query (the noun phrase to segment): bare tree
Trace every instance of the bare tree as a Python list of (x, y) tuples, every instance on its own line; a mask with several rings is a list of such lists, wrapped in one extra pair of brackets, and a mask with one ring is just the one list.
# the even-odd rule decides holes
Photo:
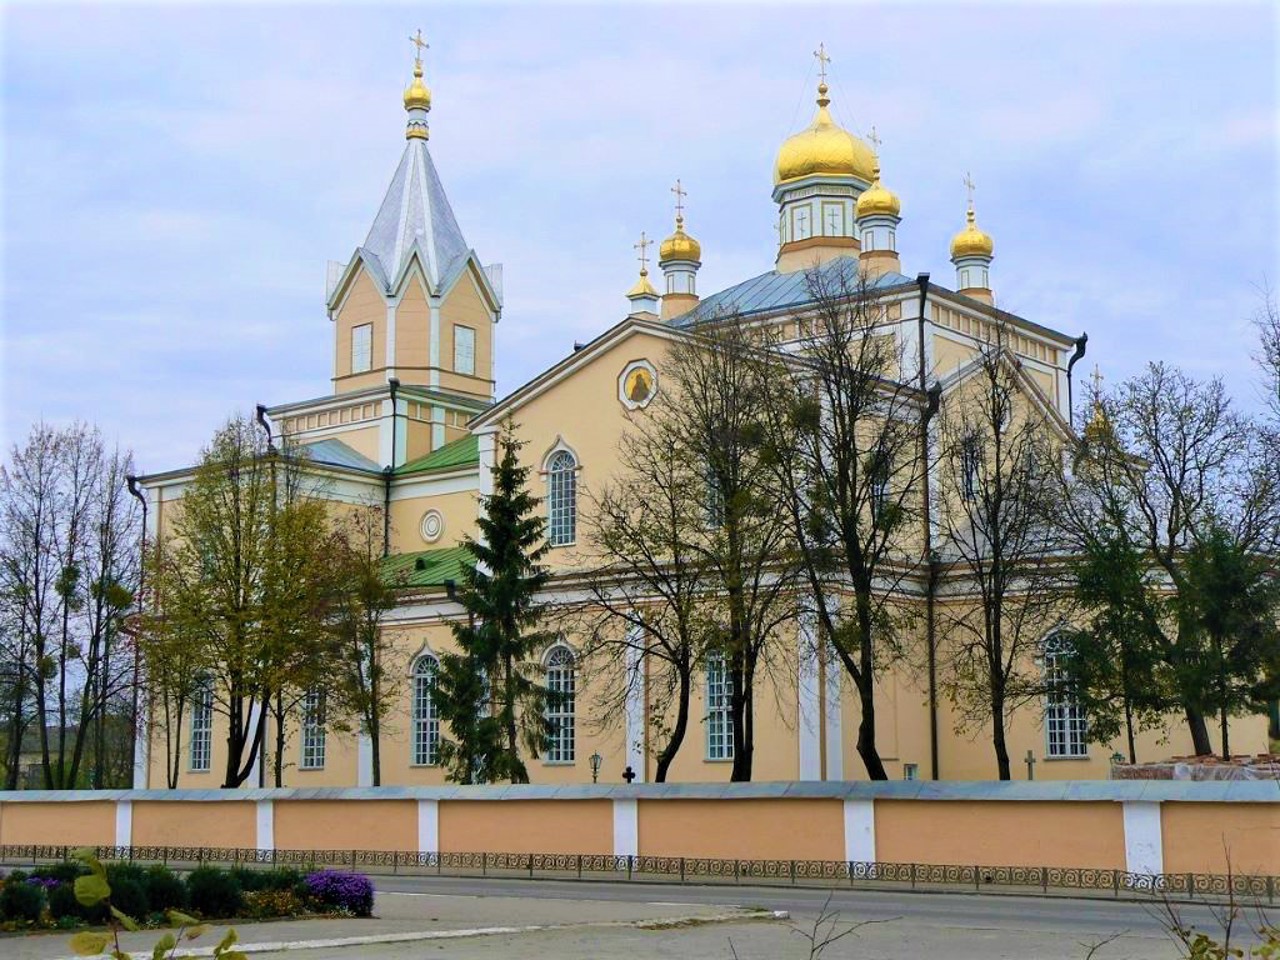
[[(657, 738), (655, 780), (663, 783), (688, 731), (693, 677), (712, 630), (719, 601), (715, 589), (715, 573), (700, 542), (706, 539), (706, 505), (697, 493), (706, 484), (705, 474), (684, 448), (673, 421), (679, 415), (663, 409), (677, 400), (664, 392), (632, 417), (630, 428), (618, 441), (618, 476), (589, 497), (587, 516), (589, 565), (586, 581), (592, 603), (571, 609), (585, 642), (582, 661), (591, 668), (599, 663), (597, 714), (603, 727), (624, 722), (628, 700), (638, 696), (642, 682), (647, 694), (647, 728)], [(619, 660), (628, 668), (618, 672)]]
[[(80, 423), (59, 430), (37, 423), (24, 446), (15, 448), (0, 477), (4, 529), (0, 546), (0, 602), (4, 603), (12, 681), (6, 690), (10, 712), (8, 780), (16, 785), (17, 760), (26, 723), (36, 723), (44, 786), (52, 790), (86, 784), (103, 785), (108, 711), (120, 708), (122, 687), (132, 679), (126, 663), (117, 655), (123, 619), (133, 602), (138, 566), (136, 509), (123, 491), (130, 464), (129, 454), (107, 449), (98, 430)], [(92, 770), (85, 775), (86, 755)]]
[(920, 450), (921, 421), (931, 413), (928, 396), (902, 380), (906, 364), (902, 343), (866, 275), (854, 268), (826, 268), (805, 275), (813, 309), (802, 318), (798, 349), (801, 360), (786, 365), (787, 375), (770, 378), (763, 408), (768, 419), (769, 446), (785, 518), (789, 519), (817, 630), (818, 653), (831, 649), (858, 691), (860, 710), (857, 750), (871, 780), (887, 777), (876, 743), (875, 687), (878, 671), (901, 656), (903, 629), (911, 617), (900, 601), (903, 581), (917, 573), (924, 553), (922, 531), (925, 459)]
[(1058, 545), (1055, 523), (1058, 499), (1052, 477), (1056, 469), (1056, 441), (1050, 419), (1033, 401), (1034, 389), (1024, 378), (1018, 361), (1006, 345), (1006, 331), (999, 326), (993, 340), (980, 346), (975, 373), (949, 394), (940, 417), (940, 463), (933, 493), (943, 566), (953, 596), (941, 608), (943, 621), (950, 626), (942, 657), (948, 668), (943, 683), (960, 712), (962, 723), (989, 723), (1000, 780), (1011, 779), (1006, 733), (1010, 715), (1042, 692), (1044, 686), (1036, 662), (1042, 640), (1061, 614), (1065, 600), (1065, 580), (1055, 557)]

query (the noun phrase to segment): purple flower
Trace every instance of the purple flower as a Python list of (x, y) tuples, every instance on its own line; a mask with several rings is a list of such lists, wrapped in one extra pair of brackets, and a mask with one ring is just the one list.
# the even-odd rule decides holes
[(304, 881), (311, 899), (323, 906), (344, 909), (359, 917), (371, 916), (374, 894), (373, 883), (365, 875), (325, 869), (308, 874)]
[(59, 886), (61, 882), (55, 878), (32, 876), (27, 878), (25, 882), (30, 885), (42, 887), (49, 890)]

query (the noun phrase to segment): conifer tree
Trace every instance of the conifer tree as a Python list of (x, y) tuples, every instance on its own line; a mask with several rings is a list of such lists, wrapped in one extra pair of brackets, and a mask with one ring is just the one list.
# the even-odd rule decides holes
[(466, 567), (456, 596), (467, 614), (467, 621), (452, 628), (460, 652), (443, 656), (436, 686), (440, 717), (447, 724), (454, 739), (441, 744), (441, 758), (452, 780), (463, 782), (529, 782), (521, 751), (536, 759), (547, 738), (547, 692), (529, 666), (554, 635), (541, 629), (542, 605), (537, 597), (550, 576), (541, 562), (547, 552), (543, 518), (536, 513), (540, 501), (527, 490), (529, 467), (521, 464), (515, 424), (507, 420), (499, 440), (500, 460), (493, 470), (493, 493), (482, 498), (483, 512), (478, 522), (480, 537), (462, 543), (474, 562)]

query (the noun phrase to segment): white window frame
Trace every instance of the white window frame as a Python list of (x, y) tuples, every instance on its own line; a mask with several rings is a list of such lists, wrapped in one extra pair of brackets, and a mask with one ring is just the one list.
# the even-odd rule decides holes
[(546, 690), (552, 695), (548, 698), (545, 715), (549, 727), (545, 761), (551, 764), (573, 764), (576, 759), (576, 657), (567, 645), (560, 643), (551, 648), (544, 659)]
[(439, 712), (434, 697), (440, 662), (433, 654), (424, 653), (415, 660), (413, 669), (411, 719), (412, 728), (410, 761), (412, 766), (435, 766), (439, 764), (440, 730)]
[(1087, 722), (1083, 709), (1067, 687), (1068, 681), (1062, 661), (1072, 655), (1069, 638), (1060, 633), (1053, 633), (1043, 641), (1043, 668), (1046, 693), (1044, 701), (1044, 721), (1046, 757), (1050, 759), (1084, 759), (1088, 757)]
[(573, 545), (576, 541), (578, 460), (571, 450), (561, 447), (552, 451), (546, 461), (547, 503), (547, 542), (552, 547)]
[(455, 324), (453, 328), (454, 342), (454, 372), (471, 376), (475, 376), (475, 358), (476, 332), (474, 328), (462, 325)]
[(326, 728), (325, 724), (326, 700), (325, 692), (318, 688), (312, 688), (305, 693), (302, 703), (302, 713), (300, 743), (300, 770), (319, 770), (324, 768), (326, 756)]
[(189, 771), (194, 772), (207, 772), (211, 771), (213, 722), (213, 682), (211, 677), (204, 676), (197, 679), (191, 708), (189, 755)]
[(706, 736), (706, 760), (711, 761), (731, 761), (734, 757), (731, 710), (732, 680), (724, 654), (719, 651), (713, 651), (707, 655), (705, 664)]
[(367, 323), (351, 327), (351, 373), (356, 374), (366, 372), (372, 369), (373, 339), (373, 323)]

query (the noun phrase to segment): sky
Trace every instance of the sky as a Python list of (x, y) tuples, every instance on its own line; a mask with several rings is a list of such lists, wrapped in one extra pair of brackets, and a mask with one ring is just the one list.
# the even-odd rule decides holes
[(1002, 307), (1072, 335), (1089, 332), (1089, 358), (1113, 384), (1158, 359), (1201, 377), (1223, 376), (1242, 405), (1257, 404), (1251, 323), (1264, 283), (1280, 286), (1278, 5), (1252, 4), (531, 4), (67, 4), (6, 3), (2, 8), (0, 440), (7, 449), (37, 422), (95, 421), (149, 473), (186, 465), (229, 414), (329, 394), (334, 334), (323, 305), (327, 261), (346, 261), (364, 239), (404, 147), (402, 93), (413, 65), (409, 33), (424, 30), (432, 101), (430, 149), (465, 237), (484, 263), (504, 264), (505, 306), (497, 331), (498, 395), (506, 394), (625, 316), (640, 231), (659, 240), (672, 229), (671, 186), (679, 176), (686, 191), (686, 225), (704, 249), (698, 289), (705, 295), (770, 269), (777, 250), (771, 172), (779, 143), (811, 121), (819, 42), (829, 51), (834, 116), (854, 132), (880, 134), (884, 183), (902, 198), (902, 272), (955, 286), (947, 245), (964, 220), (966, 170), (974, 177), (979, 224), (996, 239), (991, 282)]

